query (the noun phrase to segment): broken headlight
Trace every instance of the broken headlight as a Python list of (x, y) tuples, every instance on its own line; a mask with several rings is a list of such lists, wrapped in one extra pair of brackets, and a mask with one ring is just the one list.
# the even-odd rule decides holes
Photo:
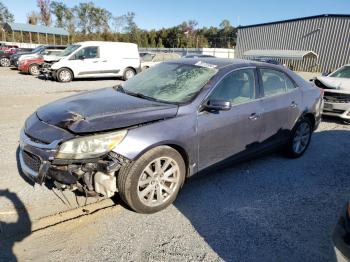
[(113, 150), (123, 139), (126, 135), (128, 131), (125, 130), (116, 132), (97, 135), (83, 137), (70, 140), (63, 143), (60, 147), (56, 156), (56, 158), (65, 159), (82, 159), (95, 158), (105, 154)]

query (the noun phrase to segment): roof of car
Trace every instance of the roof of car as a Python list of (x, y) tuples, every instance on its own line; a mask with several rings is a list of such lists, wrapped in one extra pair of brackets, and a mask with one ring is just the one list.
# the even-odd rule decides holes
[(187, 64), (192, 65), (196, 65), (196, 64), (201, 66), (208, 67), (214, 66), (219, 69), (230, 66), (242, 67), (247, 66), (253, 66), (262, 65), (272, 67), (276, 67), (276, 65), (273, 65), (268, 63), (256, 61), (239, 59), (219, 58), (206, 58), (200, 57), (198, 58), (183, 58), (175, 60), (169, 61), (172, 63)]

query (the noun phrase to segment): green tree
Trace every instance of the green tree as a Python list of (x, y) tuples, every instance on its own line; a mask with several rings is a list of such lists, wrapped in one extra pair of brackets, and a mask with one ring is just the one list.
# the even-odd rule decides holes
[(9, 22), (13, 22), (14, 21), (14, 17), (13, 15), (8, 9), (1, 1), (0, 4), (0, 24)]

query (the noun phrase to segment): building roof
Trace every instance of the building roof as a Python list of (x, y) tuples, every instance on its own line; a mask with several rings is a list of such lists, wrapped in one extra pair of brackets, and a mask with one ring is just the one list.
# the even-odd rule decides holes
[(3, 27), (6, 31), (15, 31), (30, 32), (34, 33), (51, 34), (68, 36), (69, 34), (65, 29), (61, 28), (54, 27), (50, 27), (39, 25), (35, 25), (20, 23), (5, 23)]
[(298, 60), (302, 60), (306, 57), (316, 58), (317, 60), (318, 55), (314, 52), (313, 51), (301, 50), (271, 50), (267, 49), (265, 50), (261, 49), (263, 50), (249, 50), (243, 53), (243, 55), (247, 57), (258, 58), (276, 58), (285, 59)]
[(312, 19), (324, 17), (341, 17), (350, 18), (350, 14), (320, 14), (322, 15), (318, 15), (305, 17), (291, 19), (283, 20), (272, 22), (263, 23), (250, 25), (244, 26), (240, 26), (236, 29), (241, 29), (245, 28), (262, 26), (269, 25), (277, 24), (282, 23), (290, 22), (304, 20)]

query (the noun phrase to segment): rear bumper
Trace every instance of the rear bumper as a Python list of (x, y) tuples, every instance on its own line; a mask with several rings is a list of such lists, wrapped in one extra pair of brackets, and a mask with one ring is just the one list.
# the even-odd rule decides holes
[(323, 115), (338, 117), (342, 119), (349, 120), (350, 118), (350, 103), (334, 103), (325, 101), (324, 104), (323, 111)]

